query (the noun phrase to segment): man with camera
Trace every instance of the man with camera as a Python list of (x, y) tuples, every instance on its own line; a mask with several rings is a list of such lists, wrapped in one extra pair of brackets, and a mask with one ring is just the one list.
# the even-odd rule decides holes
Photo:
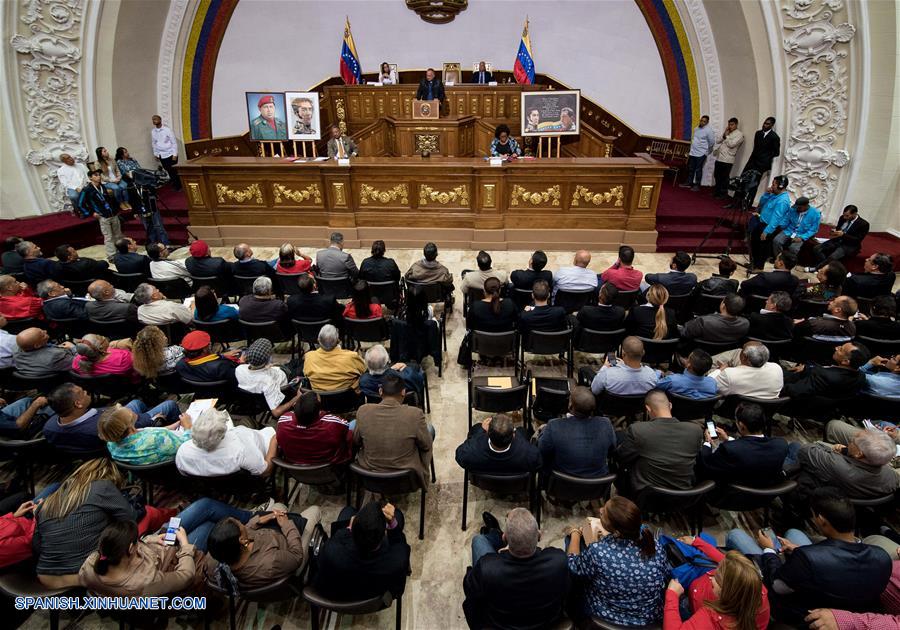
[(779, 230), (786, 225), (791, 206), (790, 198), (787, 188), (789, 181), (786, 176), (776, 176), (761, 198), (757, 210), (752, 212), (752, 216), (748, 224), (751, 241), (751, 251), (752, 267), (754, 272), (762, 272), (766, 261), (771, 255), (771, 249), (772, 239), (777, 235)]

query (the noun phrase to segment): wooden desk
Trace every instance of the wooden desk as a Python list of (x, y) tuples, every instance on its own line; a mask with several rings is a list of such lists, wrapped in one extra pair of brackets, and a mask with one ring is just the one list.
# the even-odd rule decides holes
[(624, 241), (645, 252), (655, 249), (655, 214), (664, 166), (645, 154), (630, 158), (569, 158), (517, 161), (494, 167), (481, 158), (355, 157), (348, 168), (339, 166), (334, 161), (298, 163), (280, 159), (241, 157), (207, 157), (180, 164), (179, 171), (187, 191), (192, 231), (213, 244), (222, 245), (247, 240), (264, 245), (278, 245), (287, 240), (319, 244), (332, 229), (341, 229), (349, 246), (366, 245), (381, 237), (396, 247), (419, 247), (429, 239), (453, 247), (573, 249), (579, 247), (614, 249)]

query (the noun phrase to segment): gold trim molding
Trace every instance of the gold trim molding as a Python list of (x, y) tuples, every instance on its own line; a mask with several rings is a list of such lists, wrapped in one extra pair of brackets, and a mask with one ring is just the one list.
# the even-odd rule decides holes
[(193, 182), (188, 184), (188, 188), (190, 197), (192, 204), (202, 206), (203, 202), (202, 193), (199, 184)]
[(226, 199), (238, 203), (244, 203), (251, 200), (255, 203), (261, 205), (263, 201), (261, 190), (258, 184), (254, 183), (242, 190), (235, 190), (221, 183), (216, 183), (216, 192), (218, 204), (225, 203)]
[(495, 194), (496, 184), (482, 184), (483, 205), (484, 207), (491, 208), (495, 207)]
[(291, 189), (282, 184), (275, 183), (272, 188), (274, 199), (274, 203), (278, 204), (283, 203), (282, 196), (287, 200), (299, 203), (313, 199), (316, 204), (322, 204), (321, 192), (318, 183), (313, 183), (301, 189)]
[(608, 204), (614, 201), (614, 206), (619, 207), (623, 206), (624, 193), (622, 184), (611, 188), (605, 192), (594, 192), (582, 185), (578, 185), (573, 193), (571, 207), (580, 206), (580, 200), (598, 206), (604, 204)]
[(447, 191), (438, 191), (430, 186), (424, 184), (420, 184), (419, 189), (419, 204), (422, 206), (428, 205), (429, 202), (444, 205), (452, 202), (467, 207), (469, 203), (469, 195), (467, 185), (463, 184)]
[(335, 205), (340, 206), (346, 206), (346, 202), (345, 189), (344, 183), (338, 182), (332, 182), (332, 192), (334, 197), (334, 201)]
[(415, 134), (415, 152), (418, 153), (425, 151), (432, 153), (439, 153), (439, 134)]
[(639, 199), (637, 206), (638, 209), (649, 209), (651, 202), (654, 189), (654, 185), (642, 185), (640, 191)]
[(335, 98), (335, 105), (336, 113), (338, 121), (338, 125), (342, 133), (347, 133), (346, 116), (346, 112), (343, 98)]
[(368, 205), (369, 201), (378, 202), (385, 204), (389, 202), (395, 202), (399, 199), (400, 204), (404, 205), (408, 204), (408, 186), (405, 184), (399, 184), (389, 189), (383, 190), (377, 189), (367, 184), (362, 184), (360, 191), (360, 205)]
[(510, 204), (512, 206), (518, 206), (520, 201), (529, 203), (534, 206), (544, 203), (549, 203), (553, 206), (560, 206), (560, 185), (555, 185), (550, 187), (543, 191), (530, 191), (519, 185), (514, 185), (512, 190)]

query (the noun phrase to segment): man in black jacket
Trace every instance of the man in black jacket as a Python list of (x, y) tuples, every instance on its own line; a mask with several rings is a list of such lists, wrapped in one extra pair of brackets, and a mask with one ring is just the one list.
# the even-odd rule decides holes
[(42, 306), (45, 316), (50, 320), (81, 319), (85, 321), (88, 317), (86, 309), (87, 300), (83, 298), (73, 298), (69, 289), (52, 280), (46, 280), (38, 284), (37, 290), (38, 296), (44, 301)]
[(518, 289), (531, 291), (536, 280), (545, 280), (552, 288), (553, 277), (552, 272), (544, 269), (547, 263), (547, 256), (542, 250), (536, 250), (529, 259), (528, 269), (511, 271), (510, 280), (514, 287)]
[[(780, 138), (773, 128), (776, 121), (775, 117), (767, 117), (762, 124), (762, 128), (755, 133), (752, 151), (741, 174), (749, 170), (757, 170), (760, 174), (759, 182), (766, 181), (765, 174), (770, 171), (773, 161), (780, 153)], [(751, 199), (755, 198), (758, 187), (757, 183), (757, 189), (754, 189)]]
[(417, 90), (416, 97), (417, 100), (430, 100), (437, 99), (443, 104), (445, 97), (444, 86), (441, 80), (436, 78), (434, 69), (428, 68), (426, 72), (426, 76), (421, 80)]
[(484, 516), (485, 526), (472, 542), (473, 565), (467, 571), (463, 584), (465, 596), (463, 610), (469, 627), (473, 629), (490, 628), (501, 630), (527, 630), (552, 627), (561, 617), (570, 582), (566, 552), (554, 547), (539, 549), (540, 532), (535, 518), (527, 509), (519, 507), (508, 512), (505, 532), (501, 532), (496, 518), (486, 512)]
[(792, 307), (792, 299), (786, 291), (774, 291), (769, 296), (763, 309), (758, 312), (750, 313), (749, 317), (750, 325), (748, 336), (758, 339), (769, 340), (780, 340), (793, 338), (794, 321), (788, 314)]
[(337, 325), (342, 322), (341, 316), (342, 308), (331, 295), (324, 295), (317, 292), (314, 278), (307, 274), (302, 274), (297, 281), (300, 290), (299, 294), (290, 295), (287, 301), (288, 314), (291, 319), (302, 321), (313, 321), (330, 320)]
[(240, 243), (234, 247), (233, 253), (237, 261), (230, 264), (232, 275), (251, 278), (255, 278), (261, 276), (266, 276), (274, 280), (275, 276), (275, 271), (273, 267), (264, 261), (257, 259), (253, 257), (254, 252), (248, 244), (244, 243)]
[(668, 291), (671, 296), (688, 295), (693, 291), (697, 283), (697, 278), (695, 274), (686, 271), (691, 263), (691, 258), (686, 252), (678, 251), (671, 259), (669, 272), (661, 274), (646, 274), (644, 281), (641, 286), (644, 291), (652, 284), (662, 284)]
[(150, 260), (148, 256), (142, 255), (137, 253), (137, 243), (131, 237), (124, 237), (116, 241), (115, 245), (117, 252), (113, 259), (117, 272), (121, 274), (128, 274), (141, 273), (150, 278)]
[(76, 250), (70, 245), (64, 244), (56, 247), (55, 254), (60, 263), (60, 272), (59, 279), (64, 282), (68, 280), (80, 281), (85, 280), (91, 280), (106, 277), (109, 265), (107, 261), (100, 261), (89, 258), (81, 258)]
[(550, 286), (545, 280), (538, 280), (534, 283), (532, 291), (534, 306), (527, 306), (525, 310), (520, 316), (518, 325), (520, 332), (524, 335), (533, 330), (542, 331), (560, 331), (568, 328), (568, 320), (566, 310), (560, 306), (550, 306), (548, 303), (551, 291)]
[(874, 299), (871, 308), (869, 318), (864, 320), (860, 319), (855, 322), (857, 336), (886, 340), (900, 340), (900, 322), (896, 321), (897, 313), (897, 302), (893, 295), (884, 295)]
[(581, 308), (577, 315), (577, 327), (600, 331), (618, 330), (624, 328), (626, 313), (624, 308), (614, 304), (619, 291), (612, 283), (607, 282), (601, 286), (597, 306), (587, 305)]
[(843, 294), (856, 298), (862, 297), (867, 298), (872, 298), (882, 295), (887, 295), (891, 293), (896, 276), (893, 270), (893, 258), (887, 253), (874, 253), (866, 259), (864, 265), (864, 274), (850, 274), (843, 286)]
[(805, 336), (809, 336), (819, 340), (838, 342), (848, 341), (856, 336), (856, 327), (851, 318), (856, 314), (858, 307), (857, 302), (852, 298), (845, 296), (839, 296), (830, 302), (825, 313), (819, 317), (812, 317), (802, 320), (795, 320), (794, 336), (799, 339)]
[(761, 295), (768, 296), (774, 291), (779, 290), (786, 291), (792, 298), (797, 296), (799, 288), (799, 279), (790, 272), (797, 264), (797, 255), (785, 249), (775, 258), (774, 271), (757, 273), (754, 277), (742, 281), (739, 292), (744, 298), (753, 295)]
[(846, 206), (836, 227), (832, 230), (829, 240), (814, 247), (814, 253), (817, 263), (816, 267), (810, 267), (805, 270), (810, 273), (826, 265), (830, 260), (842, 260), (846, 258), (851, 258), (857, 255), (861, 249), (861, 243), (869, 231), (870, 227), (867, 221), (859, 217), (857, 207), (851, 204)]
[(466, 440), (457, 448), (455, 457), (458, 464), (467, 471), (491, 474), (513, 474), (537, 471), (541, 465), (541, 456), (537, 446), (529, 441), (522, 432), (514, 428), (512, 419), (504, 414), (498, 414), (472, 427)]
[(226, 278), (230, 277), (230, 267), (226, 261), (220, 257), (212, 257), (208, 246), (202, 239), (192, 242), (189, 248), (190, 255), (185, 261), (186, 267), (191, 276), (198, 277), (211, 277)]
[(739, 284), (737, 280), (731, 278), (737, 268), (735, 261), (726, 255), (720, 258), (718, 265), (718, 273), (714, 273), (711, 277), (703, 280), (698, 283), (694, 290), (694, 295), (706, 294), (723, 296), (729, 293), (738, 293)]
[(836, 347), (833, 357), (834, 365), (825, 367), (814, 364), (808, 366), (801, 364), (785, 371), (783, 395), (793, 398), (792, 405), (801, 406), (815, 397), (824, 397), (830, 399), (846, 399), (855, 396), (866, 384), (865, 375), (858, 370), (869, 360), (868, 353), (863, 346), (848, 342)]

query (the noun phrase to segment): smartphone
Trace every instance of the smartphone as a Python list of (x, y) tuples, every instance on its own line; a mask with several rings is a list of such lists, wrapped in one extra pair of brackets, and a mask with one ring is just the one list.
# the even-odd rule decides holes
[(176, 535), (179, 528), (181, 519), (177, 517), (171, 517), (168, 523), (164, 539), (164, 543), (167, 545), (174, 545), (176, 541)]
[(611, 366), (615, 366), (617, 364), (616, 353), (611, 351), (607, 353), (607, 360)]
[(711, 440), (717, 439), (716, 427), (713, 421), (707, 421), (706, 426), (707, 431)]
[(764, 534), (768, 536), (773, 543), (775, 552), (779, 552), (783, 549), (781, 543), (770, 526), (762, 530)]

